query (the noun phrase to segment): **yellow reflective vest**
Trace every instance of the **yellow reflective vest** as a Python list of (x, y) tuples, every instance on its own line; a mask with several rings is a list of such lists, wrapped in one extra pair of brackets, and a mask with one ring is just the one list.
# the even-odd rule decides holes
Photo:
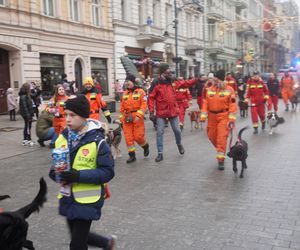
[[(97, 168), (97, 152), (98, 150), (96, 142), (91, 142), (80, 147), (77, 152), (73, 164), (72, 169), (79, 171), (82, 170), (91, 170)], [(71, 188), (74, 198), (76, 202), (84, 204), (93, 203), (97, 202), (101, 198), (102, 188), (104, 188), (104, 185), (80, 183), (73, 183)], [(68, 142), (63, 135), (59, 135), (55, 143), (55, 148), (68, 148)], [(60, 193), (58, 196), (59, 199), (63, 197)]]

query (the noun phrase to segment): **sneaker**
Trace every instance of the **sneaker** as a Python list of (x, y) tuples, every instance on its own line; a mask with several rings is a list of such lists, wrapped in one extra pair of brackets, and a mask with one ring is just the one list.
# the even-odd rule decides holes
[(23, 147), (24, 146), (28, 145), (28, 140), (23, 140), (22, 143)]
[(37, 141), (41, 147), (45, 147), (44, 140), (41, 139), (37, 139), (39, 140)]
[(35, 145), (35, 143), (34, 142), (30, 140), (30, 141), (27, 142), (27, 145), (31, 147)]
[(185, 151), (183, 147), (182, 144), (178, 144), (177, 146), (180, 154), (182, 155), (186, 152)]
[(116, 250), (116, 246), (117, 236), (113, 235), (112, 234), (109, 238), (108, 246), (105, 248), (103, 249), (106, 250)]
[(55, 143), (52, 143), (52, 141), (49, 145), (50, 150), (51, 149), (54, 149), (55, 147)]

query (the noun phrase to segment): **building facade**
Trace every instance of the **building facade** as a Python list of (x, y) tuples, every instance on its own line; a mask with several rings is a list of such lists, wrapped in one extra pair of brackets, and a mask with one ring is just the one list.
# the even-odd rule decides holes
[(40, 82), (43, 94), (48, 96), (52, 95), (54, 86), (61, 81), (61, 74), (66, 73), (69, 81), (76, 81), (80, 87), (85, 76), (93, 76), (101, 83), (104, 95), (109, 95), (113, 94), (111, 81), (114, 75), (113, 58), (114, 45), (113, 38), (111, 4), (109, 0), (30, 0), (23, 1), (14, 0), (0, 0), (0, 64), (0, 112), (6, 112), (5, 92), (8, 87), (12, 87), (17, 91), (24, 82), (34, 81)]
[(177, 7), (178, 37), (175, 36), (175, 1), (171, 0), (113, 0), (113, 23), (115, 35), (115, 75), (116, 79), (125, 80), (125, 72), (120, 61), (121, 56), (126, 55), (133, 61), (142, 75), (146, 78), (152, 78), (157, 74), (158, 64), (163, 61), (168, 62), (175, 71), (175, 65), (174, 60), (176, 56), (176, 47), (175, 42), (177, 37), (178, 45), (178, 57), (180, 61), (179, 68), (179, 75), (186, 78), (192, 76), (198, 75), (204, 70), (203, 43), (203, 28), (204, 24), (203, 5), (203, 1), (176, 1)]

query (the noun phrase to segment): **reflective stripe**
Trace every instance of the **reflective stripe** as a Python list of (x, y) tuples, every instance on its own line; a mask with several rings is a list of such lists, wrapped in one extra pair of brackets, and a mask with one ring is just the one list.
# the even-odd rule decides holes
[(215, 95), (216, 93), (217, 92), (213, 91), (210, 90), (206, 92), (210, 95)]
[(268, 97), (270, 96), (266, 95), (265, 94), (264, 99), (268, 100), (270, 98)]
[(124, 116), (121, 114), (119, 117), (119, 119), (123, 118)]
[(225, 153), (221, 152), (218, 152), (216, 156), (217, 159), (224, 159), (225, 157)]
[(86, 191), (79, 191), (73, 192), (74, 197), (77, 198), (81, 198), (94, 196), (98, 196), (98, 199), (100, 194), (101, 194), (101, 187), (100, 190), (98, 189)]
[(135, 146), (128, 146), (128, 152), (134, 152), (136, 150)]
[(111, 114), (109, 110), (105, 110), (107, 111), (104, 111), (104, 115), (107, 116), (109, 116)]
[(206, 119), (207, 117), (207, 115), (205, 114), (201, 114), (200, 119)]
[(256, 88), (256, 85), (250, 85), (250, 88)]
[(236, 115), (234, 114), (229, 114), (229, 119), (234, 120), (236, 120)]
[(258, 123), (253, 123), (253, 127), (256, 128), (258, 127)]
[(144, 112), (141, 110), (139, 110), (136, 112), (144, 116)]

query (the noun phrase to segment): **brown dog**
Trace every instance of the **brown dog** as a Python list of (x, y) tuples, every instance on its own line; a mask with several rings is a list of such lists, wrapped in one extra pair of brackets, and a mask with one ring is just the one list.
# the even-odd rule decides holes
[[(189, 117), (190, 115), (191, 130), (192, 132), (193, 128), (197, 129), (199, 128), (200, 119), (199, 119), (201, 112), (198, 110), (189, 110), (188, 113)], [(194, 122), (195, 123), (194, 128), (193, 126)]]

